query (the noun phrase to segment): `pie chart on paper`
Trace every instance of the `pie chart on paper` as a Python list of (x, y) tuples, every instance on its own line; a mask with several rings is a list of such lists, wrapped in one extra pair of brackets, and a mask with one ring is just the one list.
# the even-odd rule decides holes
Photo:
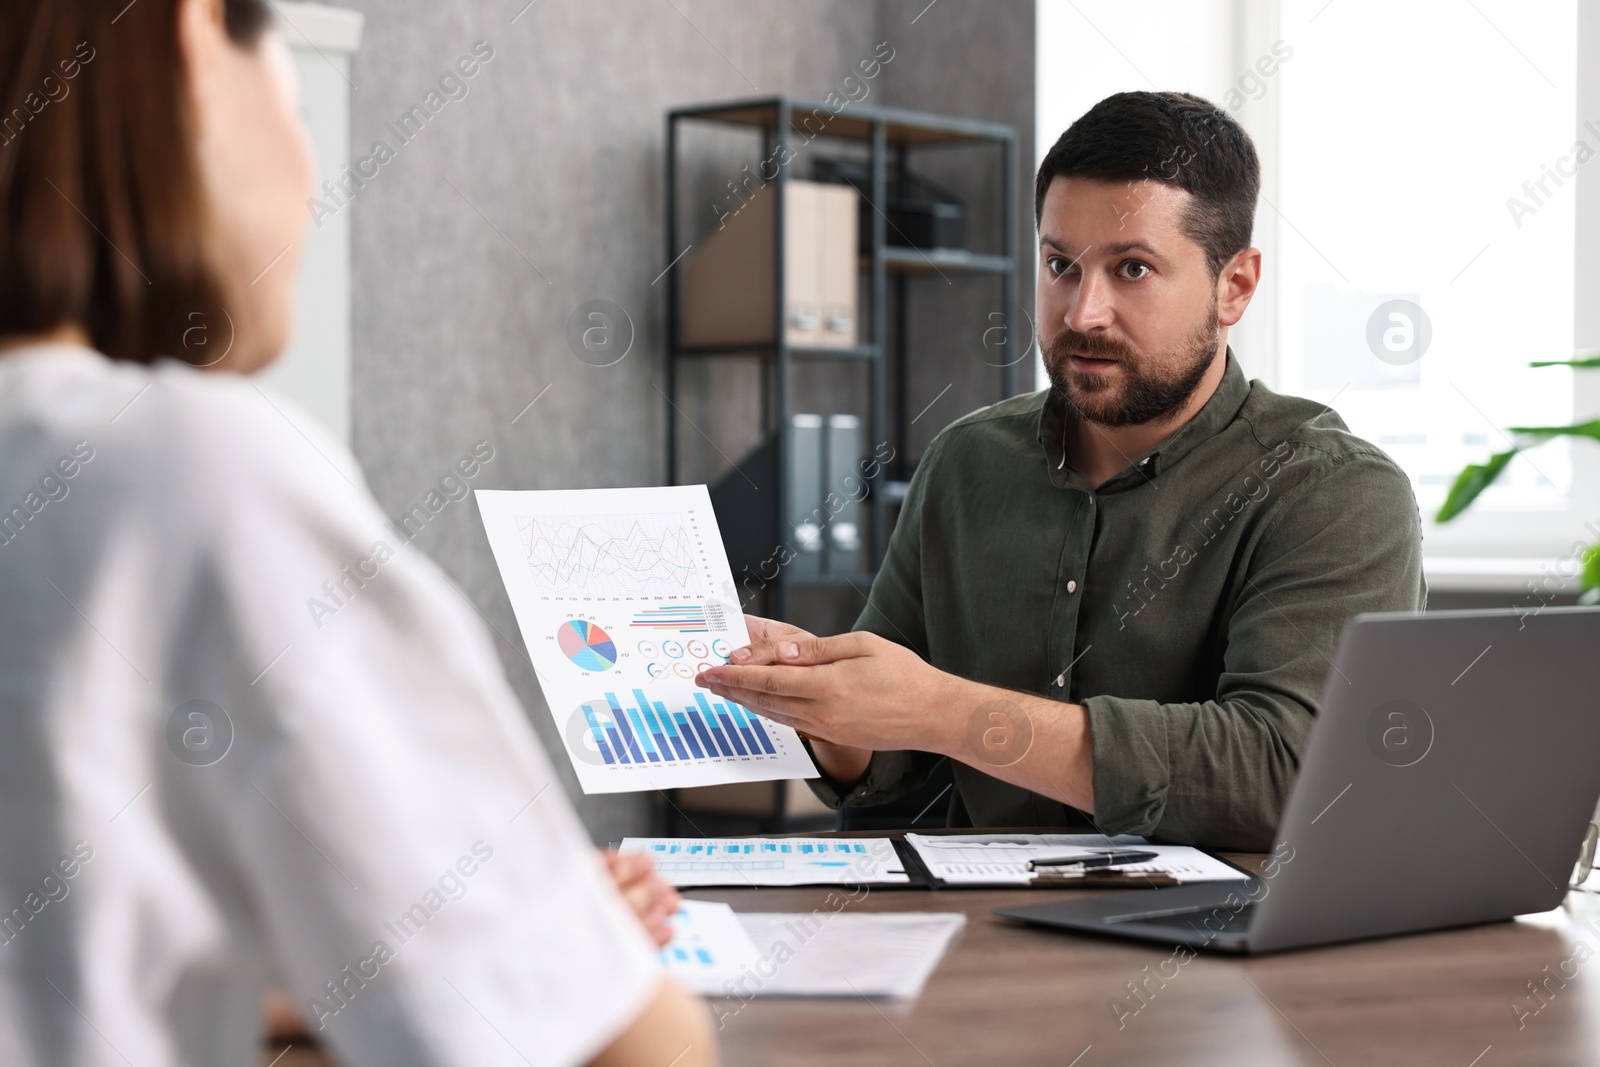
[(614, 666), (618, 658), (615, 644), (606, 632), (594, 623), (582, 620), (571, 620), (562, 624), (557, 633), (557, 642), (562, 652), (573, 664), (586, 671), (605, 671)]

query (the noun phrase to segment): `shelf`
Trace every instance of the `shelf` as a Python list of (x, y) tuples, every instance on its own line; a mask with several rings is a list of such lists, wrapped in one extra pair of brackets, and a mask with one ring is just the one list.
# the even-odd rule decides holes
[[(667, 286), (667, 480), (678, 480), (682, 428), (676, 411), (681, 389), (702, 390), (701, 374), (686, 375), (682, 360), (737, 356), (757, 362), (760, 377), (756, 416), (768, 435), (752, 456), (762, 465), (761, 492), (747, 478), (727, 477), (712, 490), (714, 503), (729, 514), (721, 529), (731, 548), (766, 555), (784, 528), (796, 471), (795, 434), (787, 419), (799, 399), (813, 396), (808, 382), (826, 371), (858, 361), (843, 377), (864, 380), (865, 392), (847, 402), (863, 410), (862, 440), (891, 442), (903, 453), (911, 414), (906, 410), (907, 380), (913, 360), (908, 348), (908, 277), (952, 280), (956, 274), (996, 284), (1003, 306), (1015, 306), (1023, 257), (1015, 255), (1024, 187), (1017, 131), (1008, 125), (885, 108), (833, 104), (776, 95), (689, 106), (668, 111), (665, 141)], [(853, 248), (858, 273), (857, 344), (839, 349), (790, 344), (782, 300), (722, 334), (772, 337), (760, 342), (684, 344), (683, 214), (689, 192), (707, 179), (700, 170), (686, 186), (680, 174), (686, 129), (695, 127), (694, 143), (707, 141), (710, 126), (764, 145), (763, 181), (782, 185), (779, 174), (797, 180), (795, 161), (814, 138), (830, 138), (830, 147), (851, 147), (850, 158), (863, 157), (876, 181), (887, 181), (890, 169), (907, 164), (915, 149), (959, 149), (993, 178), (1000, 234), (976, 236), (974, 245), (998, 249), (1001, 255), (958, 249), (922, 249), (887, 244), (905, 238), (882, 216), (868, 216), (866, 255)], [(816, 599), (866, 593), (883, 558), (896, 511), (905, 498), (905, 484), (874, 478), (859, 519), (866, 543), (845, 572), (799, 576), (787, 567), (766, 588), (765, 613), (784, 619), (791, 592), (810, 590)], [(782, 289), (787, 251), (781, 238), (759, 253), (778, 262), (771, 283)], [(999, 368), (1002, 397), (1016, 394), (1014, 367)], [(955, 357), (960, 338), (945, 338)]]
[(1008, 143), (1016, 138), (1012, 127), (1001, 124), (947, 117), (894, 108), (865, 108), (848, 106), (834, 112), (822, 101), (766, 97), (701, 108), (680, 109), (671, 112), (671, 117), (763, 129), (776, 127), (779, 103), (787, 103), (791, 113), (790, 130), (801, 137), (826, 136), (852, 140), (871, 140), (873, 122), (883, 122), (887, 142), (892, 145), (914, 145)]
[[(678, 345), (671, 348), (671, 355), (679, 357), (753, 356), (767, 356), (775, 354), (776, 346), (770, 342), (753, 344), (706, 345)], [(868, 344), (845, 348), (789, 346), (788, 350), (791, 356), (821, 359), (870, 360), (879, 358), (880, 352), (878, 345)]]
[(1011, 270), (1012, 261), (1005, 256), (967, 252), (963, 250), (940, 249), (928, 250), (899, 246), (886, 246), (882, 252), (888, 270), (903, 273), (935, 273), (945, 271), (968, 273), (1003, 274)]

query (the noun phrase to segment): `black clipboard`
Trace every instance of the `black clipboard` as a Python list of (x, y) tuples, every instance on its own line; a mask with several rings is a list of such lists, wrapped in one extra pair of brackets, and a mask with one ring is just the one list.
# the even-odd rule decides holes
[[(905, 840), (905, 832), (897, 832), (888, 836), (913, 886), (937, 890), (985, 890), (992, 889), (1025, 890), (1095, 889), (1112, 888), (1135, 889), (1166, 888), (1186, 883), (1167, 875), (1156, 879), (1143, 872), (1123, 872), (1112, 870), (1092, 870), (1077, 878), (1039, 877), (1025, 884), (1010, 882), (952, 884), (935, 876), (922, 860), (915, 847)], [(1240, 872), (1243, 877), (1257, 877), (1236, 864), (1207, 851), (1209, 856)], [(974, 829), (965, 832), (979, 835), (982, 830)]]

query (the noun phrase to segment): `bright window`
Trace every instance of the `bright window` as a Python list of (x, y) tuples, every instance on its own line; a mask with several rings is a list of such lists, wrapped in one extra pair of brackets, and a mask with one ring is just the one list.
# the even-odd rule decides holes
[[(1280, 383), (1284, 391), (1331, 401), (1355, 432), (1382, 447), (1409, 472), (1424, 513), (1435, 511), (1461, 467), (1506, 446), (1500, 427), (1568, 422), (1573, 411), (1572, 374), (1566, 368), (1527, 369), (1529, 359), (1569, 359), (1573, 349), (1574, 199), (1570, 156), (1575, 125), (1576, 3), (1543, 2), (1533, 18), (1527, 5), (1501, 0), (1410, 0), (1336, 0), (1313, 22), (1287, 15), (1282, 32), (1296, 47), (1280, 73), (1277, 280), (1279, 299)], [(1572, 478), (1570, 448), (1558, 441), (1516, 461), (1477, 504), (1478, 509), (1567, 509)]]
[[(1561, 424), (1600, 413), (1600, 383), (1562, 368), (1528, 369), (1529, 360), (1570, 358), (1574, 349), (1575, 242), (1600, 240), (1581, 231), (1575, 189), (1581, 180), (1599, 190), (1600, 161), (1600, 100), (1580, 106), (1577, 78), (1578, 4), (1572, 0), (1527, 5), (1505, 0), (1280, 0), (1149, 0), (1136, 6), (1111, 0), (1039, 0), (1037, 150), (1041, 157), (1068, 123), (1102, 97), (1122, 90), (1181, 88), (1207, 96), (1239, 120), (1257, 142), (1265, 174), (1255, 242), (1264, 250), (1265, 284), (1230, 340), (1248, 373), (1278, 390), (1330, 403), (1357, 434), (1381, 446), (1409, 472), (1424, 516), (1432, 516), (1460, 468), (1505, 447), (1507, 426)], [(1519, 458), (1464, 517), (1426, 530), (1429, 557), (1560, 557), (1600, 513), (1600, 447), (1555, 441)]]

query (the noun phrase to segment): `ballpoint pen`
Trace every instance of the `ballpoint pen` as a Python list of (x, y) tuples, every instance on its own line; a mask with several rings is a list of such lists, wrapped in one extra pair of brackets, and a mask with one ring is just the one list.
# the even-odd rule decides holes
[(1147, 862), (1159, 858), (1159, 854), (1151, 851), (1131, 849), (1113, 849), (1109, 850), (1093, 850), (1075, 855), (1032, 859), (1027, 862), (1030, 869), (1045, 867), (1079, 867), (1085, 869), (1099, 868), (1131, 863)]

